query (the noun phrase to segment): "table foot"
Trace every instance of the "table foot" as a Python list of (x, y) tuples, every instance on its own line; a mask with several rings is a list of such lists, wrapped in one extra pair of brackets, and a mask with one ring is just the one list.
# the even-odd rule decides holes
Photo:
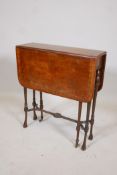
[(24, 122), (23, 127), (23, 128), (27, 128), (27, 122)]
[(43, 119), (42, 117), (39, 121), (39, 122), (43, 121)]
[(93, 140), (93, 135), (91, 133), (88, 138), (89, 140)]
[(86, 144), (83, 144), (81, 148), (82, 151), (85, 151), (86, 149)]
[(33, 117), (33, 120), (37, 120), (37, 117), (36, 112)]

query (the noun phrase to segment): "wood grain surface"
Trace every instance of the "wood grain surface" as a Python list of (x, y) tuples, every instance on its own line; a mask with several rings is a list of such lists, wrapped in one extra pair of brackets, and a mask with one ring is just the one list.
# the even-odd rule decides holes
[(104, 75), (104, 71), (106, 59), (106, 52), (101, 51), (75, 48), (70, 47), (58, 46), (44, 44), (32, 43), (16, 46), (17, 67), (18, 73), (18, 78), (21, 85), (28, 88), (41, 91), (68, 98), (84, 102), (88, 102), (93, 98), (94, 92), (95, 79), (96, 75), (96, 70), (99, 69), (101, 70), (101, 78), (99, 90), (102, 88)]

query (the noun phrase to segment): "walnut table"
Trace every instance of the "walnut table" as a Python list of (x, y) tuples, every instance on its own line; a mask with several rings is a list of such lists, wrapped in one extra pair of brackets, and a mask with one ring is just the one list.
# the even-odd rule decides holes
[[(102, 51), (95, 50), (91, 50), (79, 48), (58, 46), (54, 45), (43, 44), (35, 43), (28, 43), (30, 44), (17, 45), (16, 48), (17, 67), (18, 73), (18, 78), (20, 83), (24, 88), (24, 92), (25, 108), (24, 106), (25, 116), (24, 127), (27, 127), (27, 114), (29, 111), (33, 111), (33, 119), (36, 120), (37, 118), (36, 111), (41, 111), (41, 116), (40, 121), (44, 120), (43, 119), (43, 112), (50, 114), (57, 118), (62, 118), (77, 123), (76, 131), (77, 129), (76, 142), (76, 147), (78, 146), (80, 129), (84, 129), (84, 140), (82, 146), (82, 150), (86, 150), (86, 140), (90, 124), (89, 139), (92, 140), (93, 136), (92, 130), (93, 132), (94, 117), (96, 102), (97, 92), (102, 89), (104, 77), (104, 73), (106, 60), (106, 52)], [(48, 111), (43, 108), (42, 92), (44, 92), (59, 96), (64, 97), (78, 101), (78, 118), (77, 120), (70, 118), (64, 116), (59, 113), (55, 113)], [(27, 103), (27, 88), (32, 89), (33, 91), (33, 104), (32, 102), (33, 107), (29, 110)], [(87, 103), (86, 121), (81, 121), (82, 103)], [(36, 104), (35, 90), (40, 91), (40, 107)], [(91, 118), (90, 115), (90, 108), (91, 110)]]

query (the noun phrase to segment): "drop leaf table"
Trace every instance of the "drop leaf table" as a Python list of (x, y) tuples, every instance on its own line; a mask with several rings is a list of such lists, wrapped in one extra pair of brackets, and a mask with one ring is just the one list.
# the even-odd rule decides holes
[[(24, 88), (24, 96), (25, 104), (24, 102), (25, 120), (23, 126), (24, 128), (27, 127), (27, 114), (29, 111), (33, 111), (33, 119), (36, 120), (37, 118), (36, 111), (40, 111), (41, 116), (39, 121), (43, 121), (43, 112), (50, 114), (57, 118), (62, 118), (76, 123), (76, 132), (77, 130), (76, 138), (76, 142), (75, 146), (77, 147), (79, 142), (79, 137), (80, 129), (84, 129), (84, 138), (82, 146), (82, 150), (86, 150), (86, 143), (88, 131), (89, 131), (89, 139), (92, 140), (93, 138), (94, 112), (95, 113), (96, 102), (97, 92), (101, 90), (103, 85), (105, 67), (106, 59), (106, 52), (104, 51), (92, 50), (79, 48), (60, 46), (46, 44), (32, 43), (28, 43), (30, 44), (17, 45), (16, 48), (17, 67), (18, 77), (20, 83)], [(76, 120), (62, 115), (59, 113), (55, 113), (48, 111), (43, 108), (42, 92), (44, 92), (63, 97), (71, 99), (78, 101), (78, 116)], [(28, 108), (27, 95), (27, 88), (32, 89), (33, 93), (33, 101), (31, 110)], [(81, 119), (82, 107), (83, 102), (87, 104), (86, 120), (82, 121)], [(36, 101), (36, 91), (40, 91), (40, 102), (39, 107)], [(91, 111), (91, 118), (90, 115), (90, 109)]]

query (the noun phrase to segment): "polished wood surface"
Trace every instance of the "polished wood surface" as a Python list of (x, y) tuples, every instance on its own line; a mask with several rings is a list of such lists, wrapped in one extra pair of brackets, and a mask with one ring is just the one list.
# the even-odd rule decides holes
[(48, 44), (34, 43), (30, 43), (26, 44), (19, 45), (16, 47), (24, 48), (39, 50), (41, 50), (45, 52), (52, 52), (56, 53), (55, 52), (69, 55), (85, 57), (86, 58), (92, 58), (99, 57), (105, 54), (106, 52), (98, 50), (87, 49), (81, 48), (70, 47), (62, 46), (52, 45)]
[(96, 70), (99, 69), (101, 73), (99, 91), (102, 87), (103, 83), (104, 71), (106, 59), (106, 52), (94, 50), (85, 49), (68, 47), (34, 43), (27, 44), (16, 46), (18, 77), (19, 81), (24, 87), (45, 92), (64, 97), (84, 102), (88, 102), (92, 100), (94, 94), (94, 90), (96, 74)]

